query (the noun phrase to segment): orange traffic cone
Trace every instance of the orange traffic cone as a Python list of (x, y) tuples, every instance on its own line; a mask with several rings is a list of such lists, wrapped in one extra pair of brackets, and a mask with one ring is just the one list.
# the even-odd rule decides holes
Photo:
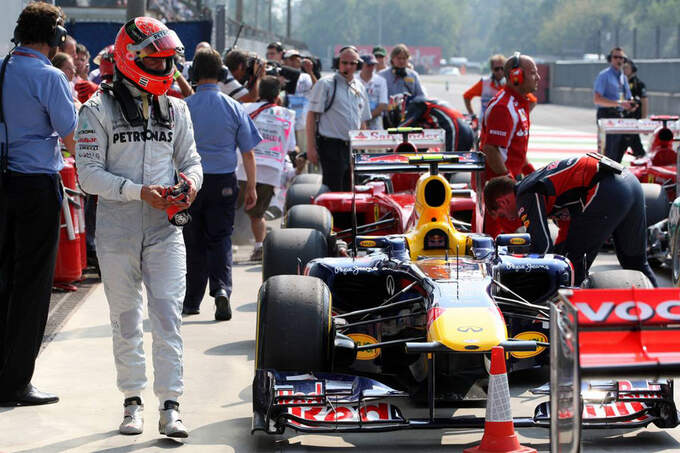
[(487, 400), (484, 434), (479, 446), (465, 449), (463, 453), (500, 453), (536, 453), (535, 449), (521, 445), (515, 432), (510, 405), (510, 396), (507, 376), (504, 349), (500, 346), (492, 348), (490, 373)]

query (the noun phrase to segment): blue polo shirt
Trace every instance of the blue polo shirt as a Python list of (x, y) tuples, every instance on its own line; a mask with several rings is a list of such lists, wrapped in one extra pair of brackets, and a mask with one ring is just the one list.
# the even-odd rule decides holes
[(204, 174), (219, 174), (232, 173), (236, 170), (237, 162), (236, 148), (240, 149), (242, 153), (250, 151), (263, 139), (241, 104), (221, 92), (216, 84), (205, 84), (197, 87), (196, 93), (186, 99), (194, 127), (194, 137), (203, 168)]
[[(8, 157), (10, 170), (22, 173), (58, 173), (63, 167), (63, 161), (58, 143), (58, 138), (67, 136), (74, 131), (77, 123), (77, 117), (69, 85), (62, 71), (52, 66), (49, 60), (41, 53), (25, 47), (18, 47), (7, 65), (3, 89), (3, 104), (9, 139)], [(4, 135), (0, 140), (4, 141)]]
[(627, 79), (623, 73), (615, 69), (611, 65), (599, 73), (594, 84), (594, 91), (606, 98), (615, 101), (621, 100), (621, 93), (623, 93), (625, 101), (632, 98)]

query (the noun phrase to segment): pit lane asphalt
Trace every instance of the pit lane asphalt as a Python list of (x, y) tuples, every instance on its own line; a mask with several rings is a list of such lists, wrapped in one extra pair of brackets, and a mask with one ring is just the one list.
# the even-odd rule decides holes
[[(250, 435), (251, 393), (255, 339), (256, 301), (260, 280), (261, 265), (237, 264), (234, 269), (233, 320), (219, 323), (213, 321), (213, 306), (209, 296), (204, 299), (201, 315), (184, 317), (183, 333), (185, 344), (185, 395), (181, 401), (182, 416), (191, 433), (184, 444), (158, 436), (156, 402), (150, 387), (144, 393), (146, 408), (146, 430), (141, 436), (123, 436), (116, 433), (122, 410), (122, 398), (115, 387), (107, 304), (101, 284), (94, 284), (80, 304), (64, 318), (65, 322), (39, 357), (34, 382), (41, 389), (57, 393), (62, 399), (57, 405), (9, 409), (0, 407), (0, 452), (115, 452), (156, 451), (179, 448), (183, 451), (210, 452), (337, 452), (346, 450), (380, 452), (412, 451), (423, 452), (458, 451), (478, 443), (482, 434), (481, 430), (444, 430), (342, 435), (299, 435), (289, 430), (284, 436)], [(680, 451), (680, 429), (664, 430), (651, 427), (630, 432), (618, 431), (584, 431), (584, 450), (588, 452)], [(534, 124), (594, 132), (594, 110), (539, 105), (531, 116)], [(542, 384), (548, 379), (545, 373), (533, 371), (510, 376), (513, 416), (530, 416), (535, 406), (545, 398), (532, 396), (527, 390)], [(449, 79), (449, 92), (442, 76), (425, 76), (424, 83), (430, 95), (448, 100), (457, 108), (462, 109), (460, 94), (476, 80), (475, 75)], [(519, 429), (520, 441), (543, 452), (549, 450), (549, 432), (542, 429)], [(618, 267), (612, 254), (599, 256), (595, 265), (598, 270)], [(148, 322), (144, 322), (145, 348), (150, 363), (151, 339)], [(237, 262), (245, 262), (251, 248), (242, 245), (234, 257)], [(483, 416), (484, 409), (457, 410), (455, 415), (472, 414)], [(660, 272), (661, 281), (668, 285), (668, 272)], [(451, 413), (451, 409), (438, 409), (439, 416)], [(150, 364), (146, 373), (152, 381)]]

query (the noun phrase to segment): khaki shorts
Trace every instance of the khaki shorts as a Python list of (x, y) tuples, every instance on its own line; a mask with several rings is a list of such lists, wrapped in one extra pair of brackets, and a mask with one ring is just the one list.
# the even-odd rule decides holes
[[(266, 211), (274, 194), (274, 186), (267, 184), (257, 183), (256, 185), (257, 201), (254, 207), (245, 211), (250, 217), (257, 218), (263, 218)], [(242, 207), (245, 201), (246, 181), (239, 181), (239, 194), (237, 202), (237, 209)]]

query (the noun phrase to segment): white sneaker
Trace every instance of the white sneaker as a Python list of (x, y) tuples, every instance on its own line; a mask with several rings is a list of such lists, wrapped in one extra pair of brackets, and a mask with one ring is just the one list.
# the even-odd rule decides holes
[(178, 438), (184, 438), (188, 437), (188, 432), (182, 421), (179, 417), (179, 403), (168, 399), (164, 404), (164, 409), (160, 410), (159, 429), (160, 434), (163, 434), (169, 437)]
[(124, 416), (123, 421), (120, 425), (119, 432), (126, 435), (132, 435), (141, 434), (143, 431), (143, 405), (140, 397), (132, 397), (130, 398), (126, 398), (124, 402)]

